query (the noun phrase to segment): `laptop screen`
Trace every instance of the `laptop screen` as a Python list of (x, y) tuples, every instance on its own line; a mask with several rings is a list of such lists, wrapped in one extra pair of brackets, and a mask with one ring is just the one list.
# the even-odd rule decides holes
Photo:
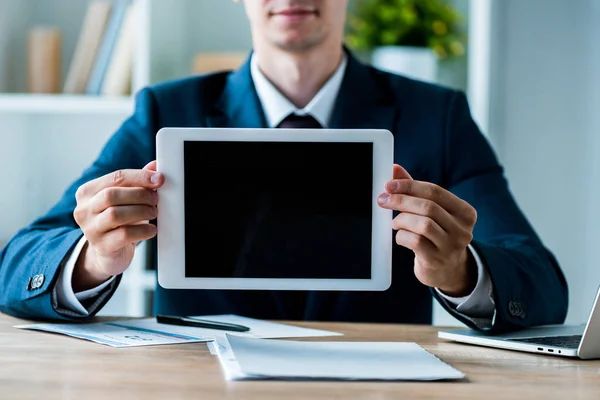
[(371, 279), (371, 256), (373, 197), (373, 143), (351, 142), (278, 142), (184, 141), (185, 276), (189, 278), (270, 278), (303, 279)]

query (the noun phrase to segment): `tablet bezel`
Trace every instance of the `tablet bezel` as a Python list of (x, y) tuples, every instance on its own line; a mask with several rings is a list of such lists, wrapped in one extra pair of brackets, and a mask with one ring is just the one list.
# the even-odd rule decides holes
[[(157, 250), (158, 270), (158, 283), (165, 289), (220, 289), (243, 290), (327, 290), (336, 291), (343, 290), (382, 291), (388, 289), (391, 284), (391, 268), (393, 239), (392, 230), (392, 211), (379, 207), (376, 202), (377, 196), (383, 192), (385, 183), (393, 178), (393, 134), (388, 130), (285, 129), (235, 128), (162, 128), (156, 136), (157, 170), (165, 175), (165, 185), (159, 189)], [(184, 182), (184, 141), (283, 142), (362, 142), (373, 143), (373, 193), (371, 264), (371, 279), (288, 279), (266, 278), (191, 278), (185, 276), (185, 207), (183, 190)]]

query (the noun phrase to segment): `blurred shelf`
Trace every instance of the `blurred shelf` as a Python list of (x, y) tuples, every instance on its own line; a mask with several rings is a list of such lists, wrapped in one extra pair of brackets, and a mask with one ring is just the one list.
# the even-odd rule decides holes
[(0, 94), (0, 113), (52, 113), (75, 114), (127, 114), (133, 112), (134, 102), (132, 97), (108, 97), (77, 95), (65, 95), (61, 94), (55, 95), (33, 94)]

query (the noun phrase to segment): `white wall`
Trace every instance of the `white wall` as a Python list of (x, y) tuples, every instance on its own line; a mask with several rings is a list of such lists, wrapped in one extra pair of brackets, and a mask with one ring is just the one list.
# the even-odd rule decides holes
[(24, 56), (12, 57), (6, 57), (7, 53), (25, 55), (25, 50), (24, 33), (21, 27), (25, 25), (25, 21), (29, 20), (30, 15), (26, 2), (14, 0), (5, 1), (0, 3), (0, 92), (13, 91), (15, 86), (20, 85), (25, 85), (25, 75), (17, 73), (18, 69), (17, 61)]
[(588, 213), (586, 232), (586, 263), (581, 267), (585, 269), (585, 276), (589, 278), (584, 280), (582, 287), (584, 298), (583, 311), (587, 310), (592, 299), (593, 293), (600, 285), (600, 260), (598, 256), (600, 248), (600, 43), (600, 25), (598, 21), (600, 17), (600, 1), (594, 0), (588, 0), (591, 11), (588, 16), (588, 22), (590, 31), (588, 41), (589, 60), (588, 69), (589, 84), (588, 88), (589, 100), (587, 104), (587, 115), (589, 122), (588, 134), (590, 138), (591, 157), (588, 186), (589, 190), (586, 209)]
[(584, 322), (600, 280), (598, 253), (600, 237), (599, 185), (600, 163), (594, 159), (600, 157), (600, 74), (600, 27), (596, 24), (600, 16), (600, 3), (596, 0), (502, 0), (495, 3), (496, 35), (493, 53), (493, 76), (491, 122), (492, 140), (506, 169), (510, 184), (518, 202), (546, 244), (557, 256), (567, 276), (570, 288), (570, 305), (568, 322)]
[(194, 56), (199, 52), (224, 51), (229, 52), (247, 52), (252, 48), (249, 24), (242, 3), (235, 3), (230, 0), (179, 0), (159, 2), (154, 0), (151, 20), (153, 25), (151, 42), (152, 50), (152, 62), (151, 83), (178, 78), (189, 75), (192, 70)]
[(65, 189), (93, 161), (108, 138), (117, 128), (127, 115), (72, 115), (68, 125), (63, 122), (64, 116), (48, 114), (30, 118), (22, 114), (8, 115), (0, 113), (0, 170), (4, 173), (0, 189), (0, 244), (7, 242), (17, 230), (43, 214), (59, 199)]
[(25, 156), (28, 142), (28, 137), (21, 133), (26, 130), (27, 121), (21, 118), (15, 119), (4, 118), (0, 117), (1, 126), (0, 131), (0, 171), (3, 171), (4, 182), (0, 187), (0, 246), (7, 242), (22, 225), (25, 220), (29, 217), (27, 208), (23, 206), (27, 198), (25, 189), (26, 183), (27, 160)]

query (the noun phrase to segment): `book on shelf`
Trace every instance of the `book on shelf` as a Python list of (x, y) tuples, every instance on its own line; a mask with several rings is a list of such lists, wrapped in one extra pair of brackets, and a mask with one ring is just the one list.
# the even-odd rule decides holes
[(69, 67), (64, 86), (63, 91), (70, 94), (85, 94), (87, 86), (98, 50), (101, 44), (107, 24), (109, 20), (112, 7), (112, 2), (108, 0), (90, 0), (75, 49), (72, 61)]
[(121, 28), (118, 35), (100, 90), (100, 94), (108, 96), (122, 96), (131, 94), (131, 84), (134, 59), (136, 24), (136, 1), (127, 5)]
[(108, 22), (99, 48), (87, 86), (86, 93), (90, 95), (100, 95), (105, 78), (119, 37), (124, 27), (124, 21), (128, 8), (131, 4), (131, 0), (114, 0), (113, 4)]
[(61, 66), (62, 44), (62, 35), (59, 28), (47, 26), (39, 26), (31, 28), (28, 36), (27, 57), (27, 87), (29, 93), (55, 94), (61, 92)]

